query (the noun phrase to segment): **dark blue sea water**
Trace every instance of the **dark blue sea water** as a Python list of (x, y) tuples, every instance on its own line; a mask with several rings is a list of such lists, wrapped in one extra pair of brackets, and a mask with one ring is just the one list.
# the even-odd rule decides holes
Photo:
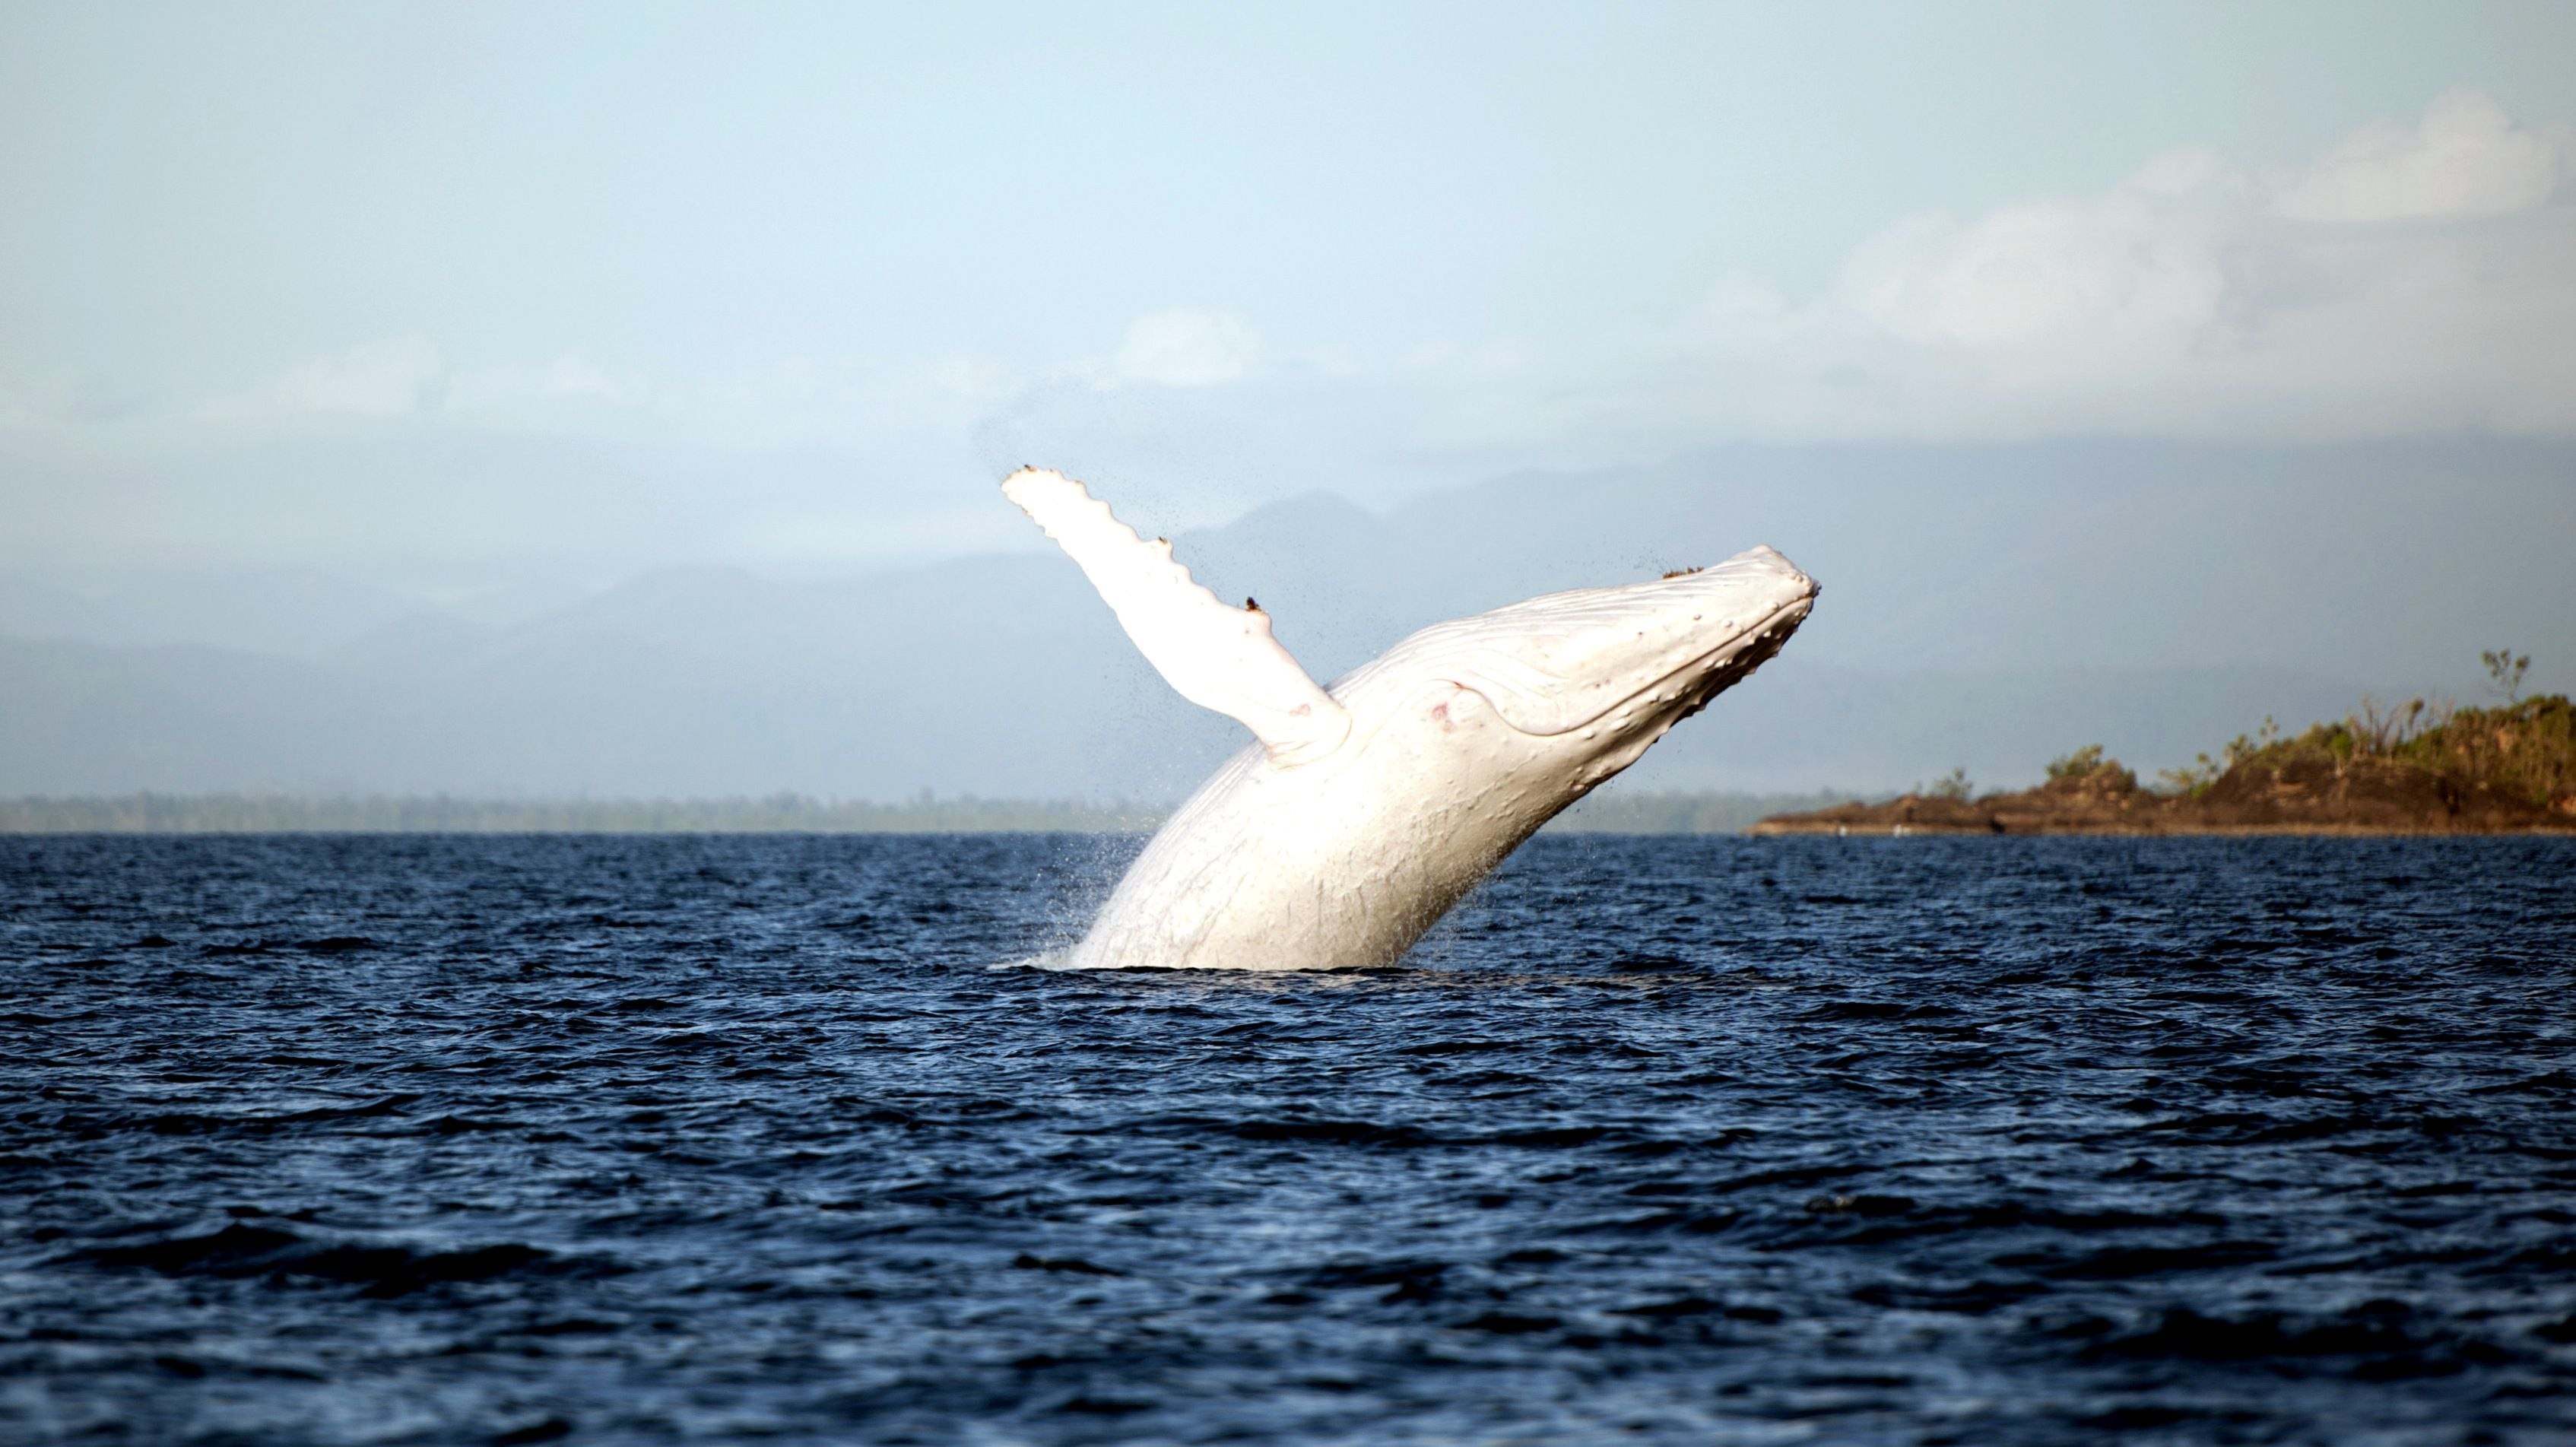
[(1063, 941), (1134, 842), (1060, 838), (382, 838), (0, 839), (0, 1439), (16, 1442), (1825, 1443), (2568, 1443), (2576, 1419), (2576, 840), (1539, 839), (1399, 969), (1343, 976), (1070, 975), (988, 967)]

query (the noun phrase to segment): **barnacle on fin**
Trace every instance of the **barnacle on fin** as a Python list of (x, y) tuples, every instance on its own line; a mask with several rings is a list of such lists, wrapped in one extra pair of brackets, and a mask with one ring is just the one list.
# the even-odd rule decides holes
[(1703, 566), (1689, 566), (1668, 571), (1661, 575), (1665, 580), (1693, 574), (1703, 571)]

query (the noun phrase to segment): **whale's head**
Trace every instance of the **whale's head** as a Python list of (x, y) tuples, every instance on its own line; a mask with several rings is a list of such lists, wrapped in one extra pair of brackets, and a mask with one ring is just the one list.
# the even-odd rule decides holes
[(1636, 584), (1551, 594), (1424, 629), (1334, 688), (1337, 696), (1365, 691), (1436, 729), (1459, 735), (1456, 746), (1486, 755), (1488, 767), (1572, 799), (1632, 763), (1666, 732), (1773, 655), (1806, 617), (1819, 591), (1815, 581), (1766, 545), (1710, 566)]

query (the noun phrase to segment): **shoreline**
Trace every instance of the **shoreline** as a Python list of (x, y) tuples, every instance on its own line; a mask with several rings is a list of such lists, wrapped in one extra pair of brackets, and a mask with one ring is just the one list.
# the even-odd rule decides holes
[(2068, 826), (1984, 828), (1897, 823), (1829, 824), (1766, 820), (1742, 832), (1749, 837), (1964, 837), (2235, 838), (2258, 837), (2430, 838), (2554, 837), (2576, 835), (2576, 823), (2485, 827), (2431, 828), (2319, 823), (2161, 827), (2139, 826)]

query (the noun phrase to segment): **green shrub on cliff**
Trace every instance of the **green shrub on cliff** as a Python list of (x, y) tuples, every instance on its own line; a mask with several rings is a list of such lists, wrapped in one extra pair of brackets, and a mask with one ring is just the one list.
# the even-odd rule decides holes
[[(2275, 773), (2306, 761), (2328, 763), (2339, 775), (2359, 761), (2420, 770), (2461, 789), (2485, 788), (2522, 802), (2576, 812), (2576, 706), (2564, 695), (2517, 696), (2528, 656), (2502, 651), (2482, 656), (2496, 688), (2508, 701), (2495, 708), (2461, 708), (2448, 701), (2420, 697), (2389, 704), (2367, 695), (2343, 721), (2316, 724), (2287, 739), (2269, 717), (2254, 736), (2241, 735), (2223, 747), (2217, 759), (2204, 752), (2189, 766), (2161, 771), (2159, 793), (2200, 797), (2237, 769), (2251, 766)], [(2088, 745), (2048, 765), (2051, 781), (2074, 777), (2101, 764), (2101, 748)]]
[(2469, 785), (2483, 784), (2504, 794), (2546, 806), (2576, 800), (2576, 708), (2565, 695), (2536, 695), (2493, 709), (2457, 709), (2439, 726), (2420, 732), (2394, 747), (2388, 756)]
[(2052, 783), (2073, 784), (2101, 791), (2126, 793), (2138, 787), (2134, 772), (2115, 759), (2106, 758), (2104, 747), (2098, 743), (2084, 746), (2047, 764), (2047, 777)]
[(2097, 743), (2084, 746), (2050, 762), (2046, 767), (2047, 776), (2053, 780), (2087, 777), (2101, 766), (2104, 753), (2104, 747)]
[[(2545, 807), (2576, 807), (2576, 706), (2564, 695), (2539, 695), (2484, 709), (2415, 697), (2402, 704), (2384, 704), (2366, 695), (2356, 711), (2340, 722), (2316, 724), (2292, 739), (2279, 739), (2269, 723), (2260, 742), (2240, 738), (2227, 746), (2223, 767), (2203, 754), (2194, 768), (2166, 772), (2165, 780), (2196, 796), (2237, 767), (2250, 764), (2276, 771), (2308, 759), (2329, 763), (2340, 772), (2360, 760), (2421, 770), (2462, 789), (2486, 788), (2504, 796)], [(2518, 684), (2526, 658), (2487, 656), (2502, 692)]]

